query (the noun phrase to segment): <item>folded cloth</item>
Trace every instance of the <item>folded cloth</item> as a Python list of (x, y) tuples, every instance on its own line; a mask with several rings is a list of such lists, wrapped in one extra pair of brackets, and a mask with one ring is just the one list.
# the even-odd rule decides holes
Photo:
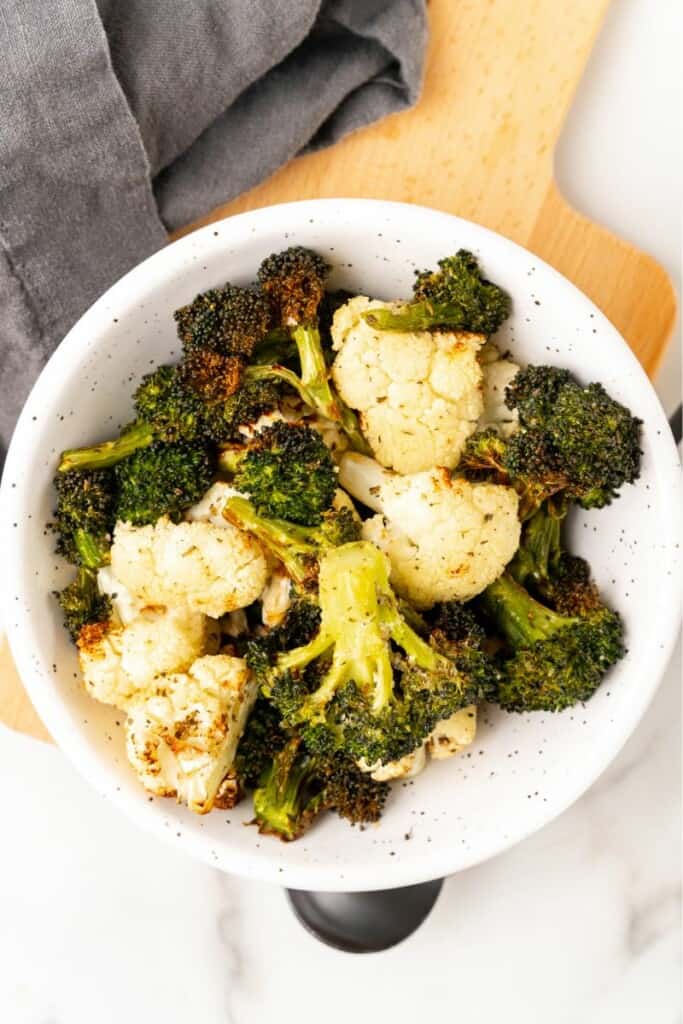
[(3, 0), (0, 21), (0, 293), (0, 438), (6, 445), (20, 409), (41, 366), (77, 318), (115, 279), (165, 243), (168, 233), (256, 184), (297, 154), (334, 143), (345, 134), (415, 102), (420, 90), (426, 34), (425, 0), (99, 0)]

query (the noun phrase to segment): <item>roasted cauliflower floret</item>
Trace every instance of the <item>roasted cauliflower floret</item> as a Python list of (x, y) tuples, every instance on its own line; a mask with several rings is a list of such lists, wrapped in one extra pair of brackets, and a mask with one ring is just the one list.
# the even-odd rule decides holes
[(127, 735), (127, 751), (130, 762), (146, 789), (159, 796), (174, 796), (193, 811), (203, 814), (211, 810), (218, 790), (233, 762), (237, 746), (256, 696), (257, 686), (244, 660), (221, 654), (199, 658), (185, 673), (174, 673), (158, 679), (154, 691), (131, 704), (128, 710)]
[(373, 780), (380, 782), (386, 782), (414, 777), (424, 769), (427, 761), (425, 743), (416, 749), (398, 760), (384, 763), (380, 761), (370, 765), (363, 759), (359, 760), (358, 767), (369, 774)]
[(440, 722), (429, 736), (426, 743), (427, 751), (433, 759), (445, 759), (453, 756), (472, 743), (476, 735), (477, 717), (476, 705), (472, 705), (456, 712), (450, 717)]
[(510, 488), (489, 483), (473, 483), (452, 477), (446, 469), (440, 468), (405, 476), (389, 473), (372, 460), (353, 452), (343, 457), (340, 469), (340, 481), (347, 490), (370, 508), (380, 513), (363, 523), (363, 538), (371, 541), (387, 555), (391, 564), (391, 581), (396, 591), (418, 608), (427, 608), (439, 601), (466, 601), (478, 594), (499, 576), (518, 548), (520, 535), (517, 494)]
[(79, 662), (86, 690), (97, 700), (125, 709), (134, 697), (154, 684), (157, 677), (165, 673), (186, 670), (199, 656), (217, 649), (218, 637), (215, 623), (202, 614), (182, 609), (148, 608), (144, 609), (125, 626), (102, 623), (84, 627), (78, 639)]
[(484, 407), (476, 429), (494, 428), (503, 437), (510, 437), (518, 428), (518, 412), (507, 407), (505, 400), (505, 389), (512, 381), (519, 371), (520, 367), (510, 359), (502, 357), (499, 351), (490, 341), (481, 352), (481, 360), (483, 371), (483, 393)]
[(226, 522), (220, 527), (210, 522), (183, 522), (175, 525), (164, 516), (153, 526), (135, 527), (121, 522), (117, 523), (111, 553), (112, 571), (134, 595), (148, 603), (182, 607), (217, 618), (227, 613), (249, 605), (259, 596), (265, 584), (267, 573), (266, 561), (259, 541)]
[(483, 409), (482, 372), (477, 353), (486, 340), (483, 335), (461, 332), (396, 332), (375, 330), (360, 315), (369, 308), (386, 308), (389, 304), (373, 301), (361, 296), (351, 300), (335, 312), (332, 328), (333, 344), (337, 354), (332, 370), (333, 379), (341, 396), (350, 407), (358, 411), (363, 431), (379, 463), (402, 473), (412, 473), (438, 466), (455, 467), (466, 440), (475, 429)]

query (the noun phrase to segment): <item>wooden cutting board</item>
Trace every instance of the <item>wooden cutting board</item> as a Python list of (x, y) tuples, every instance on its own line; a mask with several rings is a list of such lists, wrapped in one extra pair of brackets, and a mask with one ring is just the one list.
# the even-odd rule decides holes
[[(370, 197), (419, 203), (448, 211), (490, 227), (538, 254), (569, 278), (601, 308), (628, 341), (651, 376), (656, 372), (673, 329), (677, 305), (670, 280), (657, 262), (569, 207), (553, 180), (553, 154), (561, 127), (607, 8), (608, 0), (525, 0), (431, 0), (431, 38), (424, 91), (417, 107), (355, 134), (329, 150), (295, 160), (262, 185), (185, 229), (178, 235), (219, 218), (275, 203), (313, 197)], [(50, 739), (25, 695), (6, 646), (0, 652), (0, 719), (11, 727), (43, 739)]]

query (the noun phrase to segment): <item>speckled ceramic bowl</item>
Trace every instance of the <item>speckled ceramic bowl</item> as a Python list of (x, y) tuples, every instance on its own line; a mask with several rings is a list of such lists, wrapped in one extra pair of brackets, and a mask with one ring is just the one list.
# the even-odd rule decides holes
[[(9, 452), (2, 492), (4, 619), (14, 655), (31, 698), (55, 740), (94, 787), (142, 825), (214, 866), (236, 873), (304, 889), (365, 890), (403, 885), (452, 873), (490, 857), (538, 829), (577, 799), (615, 756), (648, 705), (667, 661), (678, 622), (677, 456), (661, 407), (642, 369), (615, 329), (584, 295), (535, 256), (481, 227), (425, 208), (377, 201), (325, 200), (278, 206), (225, 220), (182, 239), (135, 268), (104, 295), (71, 330), (43, 372), (24, 409)], [(427, 266), (461, 246), (480, 254), (488, 274), (513, 295), (514, 313), (499, 339), (522, 361), (553, 362), (600, 382), (644, 420), (643, 477), (606, 511), (573, 516), (573, 548), (589, 558), (601, 587), (626, 618), (629, 652), (591, 702), (560, 715), (510, 715), (492, 710), (483, 716), (474, 746), (456, 759), (434, 763), (413, 782), (396, 786), (381, 823), (360, 832), (330, 815), (299, 842), (283, 845), (244, 826), (251, 814), (249, 800), (232, 812), (196, 817), (169, 800), (152, 799), (141, 789), (126, 761), (120, 713), (89, 700), (79, 683), (75, 653), (63, 630), (51, 592), (63, 584), (67, 571), (53, 553), (53, 538), (43, 529), (52, 509), (51, 477), (61, 449), (105, 438), (130, 417), (131, 383), (153, 365), (179, 355), (171, 311), (200, 291), (225, 281), (250, 282), (262, 257), (295, 242), (316, 248), (336, 267), (331, 284), (387, 298), (409, 294), (415, 267)]]

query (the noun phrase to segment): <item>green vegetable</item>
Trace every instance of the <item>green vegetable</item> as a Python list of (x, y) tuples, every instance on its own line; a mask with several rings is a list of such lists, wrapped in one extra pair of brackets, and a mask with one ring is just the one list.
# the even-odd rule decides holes
[(350, 759), (339, 755), (331, 757), (312, 753), (306, 749), (299, 737), (293, 737), (274, 757), (263, 771), (259, 785), (253, 796), (255, 815), (260, 832), (276, 835), (284, 841), (298, 839), (324, 810), (334, 810), (342, 817), (356, 824), (365, 824), (379, 819), (389, 788), (386, 784), (376, 782), (358, 769)]
[(254, 505), (245, 498), (233, 497), (226, 502), (223, 514), (230, 522), (244, 530), (253, 533), (284, 566), (287, 572), (297, 585), (304, 589), (314, 588), (318, 573), (318, 564), (321, 553), (332, 547), (357, 539), (360, 534), (360, 525), (349, 509), (328, 509), (322, 516), (320, 525), (316, 527), (305, 527), (282, 520), (259, 515)]
[(232, 451), (230, 460), (224, 454), (220, 461), (222, 468), (232, 468), (235, 488), (249, 496), (254, 506), (260, 514), (308, 526), (320, 525), (324, 513), (332, 504), (337, 486), (336, 469), (330, 453), (318, 432), (305, 425), (277, 421), (271, 425), (261, 429), (244, 448)]
[(108, 597), (98, 592), (96, 571), (92, 568), (81, 566), (75, 579), (56, 596), (63, 613), (65, 626), (71, 636), (72, 640), (76, 641), (83, 627), (87, 625), (108, 620), (111, 614), (111, 604)]
[(439, 721), (483, 697), (493, 684), (460, 672), (455, 661), (419, 636), (405, 621), (388, 580), (388, 560), (369, 542), (355, 542), (329, 550), (321, 557), (319, 579), (320, 629), (308, 644), (276, 655), (270, 669), (260, 674), (261, 689), (279, 709), (286, 724), (300, 728), (310, 751), (322, 754), (339, 749), (355, 760), (364, 757), (368, 763), (393, 761), (418, 748)]
[(371, 309), (362, 314), (368, 323), (379, 330), (396, 331), (417, 331), (438, 328), (487, 334), (493, 334), (510, 314), (510, 297), (499, 287), (483, 278), (476, 258), (467, 250), (460, 250), (454, 255), (438, 261), (438, 271), (422, 271), (417, 273), (414, 289), (414, 300), (401, 306), (398, 310), (384, 309)]
[(174, 316), (180, 338), (187, 353), (203, 348), (212, 350), (227, 356), (238, 356), (248, 360), (257, 344), (265, 337), (270, 325), (270, 313), (268, 301), (263, 294), (253, 289), (227, 284), (223, 287), (209, 290), (199, 295), (189, 304), (175, 311)]
[(115, 472), (118, 489), (118, 498), (116, 506), (116, 518), (138, 525), (154, 523), (161, 515), (168, 515), (173, 522), (179, 521), (184, 511), (199, 500), (213, 481), (213, 462), (204, 447), (184, 443), (172, 444), (155, 443), (148, 447), (135, 452), (116, 466)]
[(115, 520), (115, 490), (113, 476), (108, 470), (88, 472), (73, 471), (57, 475), (54, 480), (57, 497), (57, 504), (53, 526), (58, 535), (57, 552), (74, 564), (97, 567), (105, 561)]
[(293, 247), (282, 252), (268, 256), (259, 269), (259, 281), (270, 302), (275, 321), (288, 331), (297, 348), (300, 364), (300, 377), (293, 371), (278, 364), (251, 366), (246, 372), (246, 379), (261, 380), (272, 377), (281, 380), (296, 390), (304, 402), (328, 419), (338, 423), (356, 450), (370, 453), (354, 413), (339, 397), (329, 379), (329, 374), (322, 347), (318, 319), (318, 310), (324, 294), (325, 279), (329, 268), (319, 255), (302, 247)]
[(585, 508), (598, 508), (610, 503), (624, 483), (631, 483), (638, 478), (641, 452), (639, 446), (640, 422), (623, 406), (612, 399), (600, 384), (579, 385), (567, 371), (545, 366), (530, 366), (518, 374), (506, 390), (506, 404), (519, 412), (520, 430), (506, 441), (490, 430), (476, 433), (468, 440), (458, 468), (472, 478), (512, 484), (521, 496), (521, 517), (528, 518), (546, 500), (556, 494), (561, 501), (573, 501)]
[(619, 616), (598, 601), (594, 607), (576, 608), (576, 614), (563, 614), (539, 602), (509, 574), (505, 574), (487, 588), (480, 601), (510, 646), (511, 653), (502, 663), (503, 677), (499, 685), (498, 702), (508, 711), (559, 711), (589, 699), (598, 688), (607, 670), (623, 656), (622, 625)]

